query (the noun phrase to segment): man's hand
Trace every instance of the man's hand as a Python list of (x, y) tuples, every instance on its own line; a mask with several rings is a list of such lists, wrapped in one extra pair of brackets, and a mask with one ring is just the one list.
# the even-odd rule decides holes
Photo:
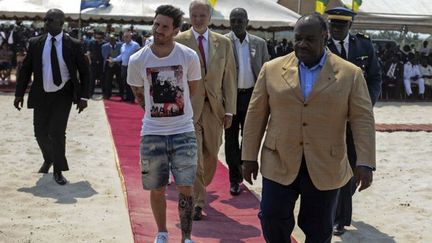
[(355, 169), (354, 173), (354, 177), (356, 185), (357, 188), (360, 184), (360, 187), (358, 191), (360, 192), (363, 190), (368, 188), (372, 183), (373, 178), (373, 174), (372, 169), (364, 166), (357, 166)]
[(232, 117), (234, 116), (230, 115), (225, 115), (224, 120), (224, 129), (227, 129), (231, 127), (232, 123)]
[(77, 104), (77, 108), (75, 108), (79, 111), (77, 112), (80, 113), (89, 105), (87, 105), (87, 101), (85, 100), (80, 100)]
[(256, 161), (243, 161), (242, 170), (243, 168), (243, 176), (246, 181), (250, 184), (253, 185), (252, 179), (251, 176), (252, 175), (254, 180), (258, 179), (257, 178), (258, 170), (259, 169), (258, 162)]
[(22, 98), (24, 97), (15, 97), (14, 102), (14, 106), (17, 110), (21, 111), (20, 110), (23, 106), (24, 99)]

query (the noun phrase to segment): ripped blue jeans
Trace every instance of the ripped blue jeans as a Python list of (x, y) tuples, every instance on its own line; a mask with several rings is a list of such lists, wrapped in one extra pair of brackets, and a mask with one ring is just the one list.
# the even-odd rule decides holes
[(157, 189), (167, 185), (169, 176), (169, 170), (171, 170), (176, 185), (181, 186), (193, 186), (195, 180), (197, 167), (197, 144), (195, 132), (187, 132), (185, 133), (170, 135), (146, 135), (141, 137), (140, 150), (140, 161), (142, 177), (143, 188), (147, 190)]

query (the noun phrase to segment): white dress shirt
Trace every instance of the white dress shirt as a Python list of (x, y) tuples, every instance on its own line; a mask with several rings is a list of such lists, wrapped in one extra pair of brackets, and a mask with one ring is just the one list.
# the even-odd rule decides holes
[(246, 89), (254, 87), (255, 82), (251, 65), (250, 47), (249, 42), (249, 35), (247, 32), (245, 39), (241, 43), (239, 38), (233, 33), (234, 38), (234, 42), (237, 54), (238, 60), (238, 89)]
[[(208, 64), (209, 48), (209, 41), (208, 36), (209, 38), (209, 33), (208, 28), (204, 34), (203, 32), (202, 36), (205, 38), (201, 41), (203, 41), (203, 45), (205, 56), (205, 62), (208, 68)], [(196, 40), (198, 46), (199, 46), (199, 42), (198, 37), (202, 34), (200, 34), (197, 32), (192, 28), (192, 31)]]
[(63, 88), (65, 84), (70, 78), (69, 70), (68, 70), (63, 58), (62, 45), (63, 32), (54, 37), (56, 39), (55, 44), (60, 70), (62, 81), (62, 83), (58, 86), (54, 84), (51, 66), (51, 51), (52, 35), (48, 33), (44, 46), (43, 51), (42, 61), (43, 81), (43, 85), (45, 92), (55, 92)]
[[(349, 34), (348, 34), (343, 41), (344, 42), (344, 46), (346, 53), (348, 59), (349, 56)], [(333, 37), (332, 39), (339, 53), (341, 53), (341, 47), (340, 42), (339, 40), (335, 40)]]

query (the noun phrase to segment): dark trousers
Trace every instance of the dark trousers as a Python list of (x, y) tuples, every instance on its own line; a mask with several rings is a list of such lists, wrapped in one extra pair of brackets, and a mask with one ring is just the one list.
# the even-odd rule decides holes
[(66, 138), (65, 133), (67, 125), (68, 119), (72, 104), (72, 96), (69, 91), (61, 90), (54, 93), (46, 93), (43, 101), (34, 108), (34, 131), (36, 139), (42, 153), (45, 162), (53, 163), (55, 173), (56, 172), (65, 171), (69, 170), (68, 164), (65, 155), (65, 142)]
[(118, 84), (119, 90), (119, 94), (122, 98), (123, 97), (124, 91), (123, 82), (122, 84), (121, 77), (121, 69), (119, 64), (115, 63), (111, 66), (107, 63), (105, 66), (105, 76), (104, 78), (102, 87), (103, 93), (104, 98), (110, 98), (112, 95), (112, 85), (115, 75), (116, 83)]
[(292, 184), (285, 186), (265, 178), (263, 178), (262, 191), (261, 210), (259, 216), (264, 237), (267, 243), (287, 243), (291, 242), (290, 237), (295, 225), (295, 221), (293, 212), (297, 198), (301, 195), (300, 210), (298, 217), (298, 226), (302, 229), (306, 236), (306, 243), (330, 243), (332, 235), (333, 223), (336, 207), (336, 202), (339, 189), (324, 191), (320, 191), (313, 185), (307, 170), (306, 164), (303, 159), (299, 174)]
[[(354, 178), (350, 178), (352, 179), (344, 186), (340, 189), (339, 198), (338, 196), (336, 215), (335, 220), (335, 224), (346, 226), (351, 225), (352, 213), (352, 197), (355, 192), (356, 188)], [(351, 128), (349, 123), (347, 123), (346, 134), (346, 141), (348, 158), (350, 163), (351, 168), (354, 170), (356, 166), (356, 161), (357, 159), (354, 142)]]
[(122, 84), (125, 89), (125, 97), (123, 97), (123, 99), (130, 102), (134, 102), (135, 98), (131, 88), (127, 83), (127, 66), (121, 66), (121, 76)]
[(237, 96), (237, 114), (233, 116), (232, 124), (231, 127), (225, 130), (225, 149), (226, 161), (228, 165), (229, 169), (229, 178), (231, 183), (241, 183), (243, 180), (242, 170), (241, 151), (241, 143), (239, 143), (239, 132), (242, 137), (243, 133), (243, 129), (248, 106), (253, 91), (253, 87), (249, 89), (239, 89)]
[(99, 80), (102, 84), (103, 80), (103, 62), (101, 61), (92, 60), (91, 66), (90, 67), (90, 71), (91, 77), (89, 85), (90, 91), (90, 98), (94, 93), (94, 92), (96, 84), (96, 80)]

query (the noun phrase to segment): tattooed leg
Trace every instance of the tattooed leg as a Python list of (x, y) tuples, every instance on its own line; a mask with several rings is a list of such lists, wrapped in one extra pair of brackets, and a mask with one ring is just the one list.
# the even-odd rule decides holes
[(193, 201), (193, 197), (191, 196), (187, 196), (183, 193), (179, 193), (179, 199), (178, 206), (182, 236), (182, 242), (186, 239), (190, 239), (191, 237), (192, 223)]

